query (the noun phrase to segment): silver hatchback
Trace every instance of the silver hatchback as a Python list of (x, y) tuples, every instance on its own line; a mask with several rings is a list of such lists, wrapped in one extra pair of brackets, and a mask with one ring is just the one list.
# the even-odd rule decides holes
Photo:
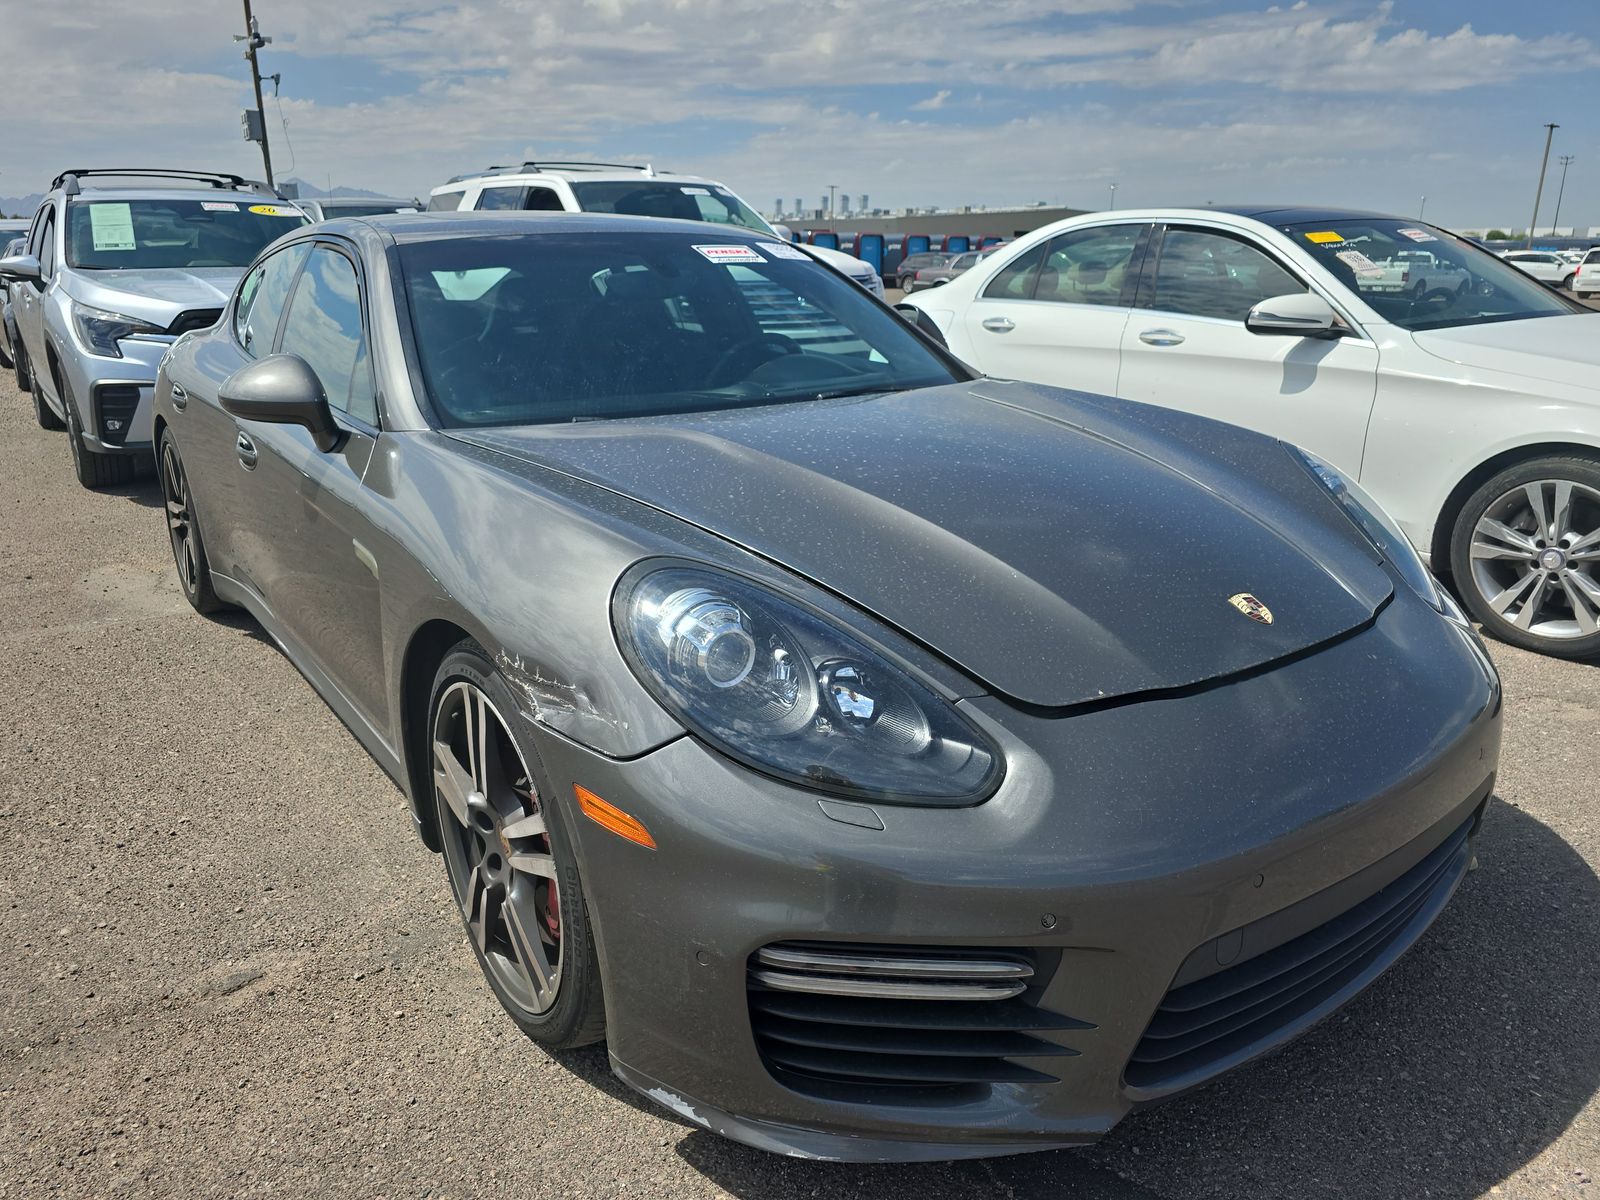
[(29, 386), (40, 426), (68, 432), (74, 470), (85, 487), (101, 487), (129, 481), (139, 460), (152, 454), (150, 402), (159, 362), (177, 336), (215, 324), (245, 267), (267, 243), (307, 221), (302, 212), (263, 187), (235, 176), (160, 170), (75, 170), (57, 176), (31, 223), (23, 252), (0, 260), (0, 276), (8, 285), (18, 381)]

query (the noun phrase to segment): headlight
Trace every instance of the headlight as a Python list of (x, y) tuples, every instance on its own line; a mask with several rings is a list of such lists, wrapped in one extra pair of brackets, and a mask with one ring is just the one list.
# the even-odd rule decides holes
[(1445, 612), (1442, 590), (1396, 523), (1356, 482), (1304, 449), (1284, 444), (1329, 492), (1368, 539), (1417, 593), (1435, 609)]
[(831, 621), (763, 587), (710, 569), (666, 566), (623, 585), (614, 608), (619, 641), (637, 676), (664, 707), (709, 744), (752, 768), (819, 791), (870, 799), (953, 805), (976, 802), (994, 789), (1002, 769), (1000, 753), (944, 699)]
[(165, 330), (138, 319), (86, 306), (73, 302), (71, 308), (73, 320), (82, 342), (96, 354), (121, 358), (119, 339), (139, 334), (165, 334)]

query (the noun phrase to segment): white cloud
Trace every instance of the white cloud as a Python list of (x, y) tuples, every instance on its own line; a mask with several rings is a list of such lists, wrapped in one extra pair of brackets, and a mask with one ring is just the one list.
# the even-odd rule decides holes
[(952, 94), (951, 89), (941, 89), (931, 96), (912, 105), (912, 111), (931, 111), (941, 109)]

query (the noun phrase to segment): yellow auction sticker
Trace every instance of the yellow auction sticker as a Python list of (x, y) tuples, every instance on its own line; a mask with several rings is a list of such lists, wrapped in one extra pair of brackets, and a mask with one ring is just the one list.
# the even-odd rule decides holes
[(291, 217), (299, 215), (298, 210), (286, 208), (279, 206), (262, 204), (250, 206), (248, 210), (252, 214), (277, 217)]
[(1331, 231), (1322, 231), (1318, 232), (1310, 232), (1305, 234), (1306, 239), (1314, 243), (1323, 244), (1339, 243), (1344, 240), (1339, 233)]

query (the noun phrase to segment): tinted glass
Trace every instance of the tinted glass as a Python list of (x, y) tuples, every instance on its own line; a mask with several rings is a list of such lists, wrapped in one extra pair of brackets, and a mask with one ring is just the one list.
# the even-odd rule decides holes
[(500, 186), (498, 187), (486, 187), (481, 192), (476, 206), (478, 210), (495, 211), (521, 209), (524, 189), (519, 186)]
[(271, 353), (280, 317), (296, 272), (309, 251), (309, 243), (298, 243), (269, 257), (262, 263), (260, 280), (254, 289), (242, 323), (236, 318), (236, 329), (241, 330), (240, 341), (245, 351), (255, 358)]
[(314, 248), (298, 281), (284, 325), (280, 352), (301, 356), (317, 375), (331, 406), (372, 424), (376, 424), (376, 405), (362, 324), (360, 291), (355, 267), (346, 256), (323, 245)]
[(861, 289), (793, 248), (722, 239), (709, 230), (703, 234), (527, 235), (405, 244), (399, 250), (421, 368), (429, 395), (445, 425), (493, 425), (560, 422), (710, 410), (915, 388), (949, 382), (955, 377), (898, 316), (870, 299)]
[(1033, 293), (1034, 300), (1079, 304), (1120, 305), (1134, 249), (1144, 226), (1137, 225), (1117, 225), (1071, 231), (1051, 239)]
[(280, 236), (309, 222), (300, 210), (288, 204), (253, 203), (247, 198), (231, 199), (132, 200), (76, 202), (67, 207), (68, 263), (79, 269), (245, 267), (263, 247)]
[(431, 196), (426, 206), (426, 211), (454, 211), (458, 210), (465, 193), (461, 191), (448, 191)]
[(257, 267), (247, 275), (241, 284), (235, 306), (233, 319), (235, 336), (243, 343), (246, 335), (246, 321), (266, 268), (264, 264)]
[(1568, 300), (1495, 255), (1436, 227), (1387, 218), (1358, 218), (1282, 226), (1284, 232), (1389, 323), (1411, 331), (1589, 312), (1587, 308)]
[(641, 179), (624, 181), (577, 182), (570, 185), (582, 210), (589, 212), (611, 212), (631, 215), (705, 221), (771, 232), (770, 226), (732, 193), (713, 184), (681, 184)]
[(41, 242), (39, 256), (42, 277), (47, 280), (53, 276), (57, 257), (54, 208), (47, 210), (41, 232)]
[(985, 298), (1004, 299), (1027, 299), (1031, 297), (1039, 269), (1049, 248), (1049, 242), (1043, 242), (1020, 255), (1005, 266), (986, 287), (983, 294)]
[(1306, 286), (1265, 253), (1239, 239), (1210, 232), (1168, 229), (1160, 246), (1152, 307), (1162, 311), (1243, 322), (1251, 309), (1267, 298), (1308, 290)]
[(564, 207), (557, 193), (550, 188), (534, 187), (529, 189), (527, 198), (523, 206), (527, 211), (563, 211)]

